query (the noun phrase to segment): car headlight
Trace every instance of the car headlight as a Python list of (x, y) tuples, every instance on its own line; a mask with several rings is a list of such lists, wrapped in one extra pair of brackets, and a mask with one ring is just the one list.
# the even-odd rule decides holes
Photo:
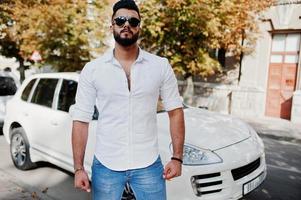
[[(184, 144), (183, 157), (183, 165), (205, 165), (217, 163), (221, 163), (222, 161), (222, 159), (215, 153), (209, 150), (204, 149), (188, 144)], [(171, 145), (170, 145), (171, 147), (173, 146)]]

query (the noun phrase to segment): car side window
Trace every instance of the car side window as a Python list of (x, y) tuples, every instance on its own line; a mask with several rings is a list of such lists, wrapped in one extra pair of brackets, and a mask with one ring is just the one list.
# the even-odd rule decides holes
[(9, 96), (14, 95), (17, 90), (17, 87), (13, 78), (12, 77), (0, 76), (0, 96)]
[(58, 80), (59, 79), (40, 79), (32, 97), (31, 102), (34, 103), (51, 108), (52, 106), (53, 99), (55, 90)]
[(22, 100), (27, 101), (33, 86), (36, 80), (37, 79), (34, 79), (30, 81), (26, 86), (22, 93), (21, 98)]
[(59, 94), (58, 107), (57, 109), (63, 111), (68, 112), (71, 105), (73, 105), (75, 102), (75, 98), (77, 87), (77, 82), (72, 80), (63, 80), (61, 89)]

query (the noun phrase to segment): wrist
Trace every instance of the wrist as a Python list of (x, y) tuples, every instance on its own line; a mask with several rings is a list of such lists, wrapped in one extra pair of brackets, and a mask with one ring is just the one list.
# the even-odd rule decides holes
[(183, 164), (183, 160), (181, 158), (175, 157), (174, 156), (170, 158), (172, 159), (170, 160), (174, 160), (180, 163), (181, 164)]
[(173, 157), (181, 159), (183, 158), (183, 152), (177, 151), (172, 153), (172, 157)]
[(75, 175), (77, 172), (84, 171), (84, 167), (82, 166), (75, 168), (74, 173)]

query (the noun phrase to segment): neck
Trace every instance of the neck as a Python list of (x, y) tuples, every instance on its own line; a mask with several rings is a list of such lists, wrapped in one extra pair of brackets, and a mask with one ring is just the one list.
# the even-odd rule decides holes
[(114, 55), (117, 60), (125, 60), (130, 61), (130, 60), (134, 61), (138, 57), (139, 49), (137, 44), (136, 43), (130, 46), (126, 47), (122, 46), (117, 43), (115, 43)]

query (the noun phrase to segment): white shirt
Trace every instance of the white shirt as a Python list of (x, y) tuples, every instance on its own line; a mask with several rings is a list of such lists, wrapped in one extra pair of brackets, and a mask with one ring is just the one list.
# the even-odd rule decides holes
[(163, 105), (167, 111), (182, 107), (182, 101), (179, 95), (177, 83), (174, 73), (167, 59), (149, 53), (139, 49), (139, 55), (137, 59), (131, 67), (131, 90), (129, 91), (126, 75), (122, 67), (113, 55), (113, 50), (109, 51), (99, 58), (86, 64), (81, 72), (76, 97), (76, 101), (71, 114), (74, 120), (89, 122), (92, 117), (95, 104), (99, 112), (99, 118), (97, 124), (95, 155), (100, 162), (107, 167), (113, 170), (121, 171), (131, 169), (143, 168), (149, 166), (157, 159), (158, 155), (157, 120), (156, 116), (158, 99), (160, 94)]

